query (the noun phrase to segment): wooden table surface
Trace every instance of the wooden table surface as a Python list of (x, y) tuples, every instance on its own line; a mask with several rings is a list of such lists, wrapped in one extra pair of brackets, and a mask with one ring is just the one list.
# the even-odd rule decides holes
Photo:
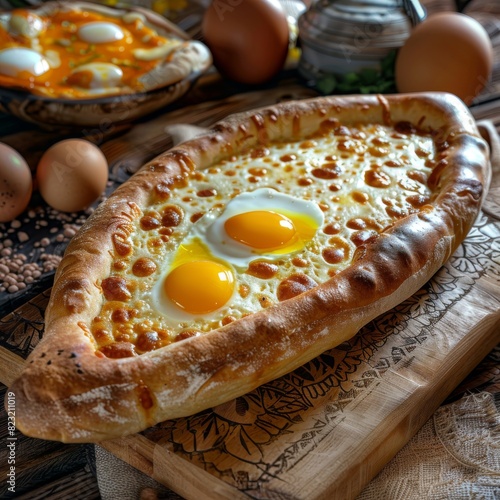
[[(275, 82), (258, 88), (247, 88), (221, 79), (215, 72), (200, 79), (191, 92), (177, 103), (135, 124), (114, 127), (112, 131), (93, 131), (92, 137), (108, 157), (113, 157), (110, 189), (114, 188), (142, 164), (172, 145), (172, 137), (164, 130), (174, 123), (189, 123), (204, 126), (233, 112), (287, 99), (309, 97), (317, 94), (305, 85), (292, 70), (282, 74)], [(16, 498), (92, 499), (100, 497), (94, 466), (94, 449), (92, 445), (68, 445), (27, 438), (16, 432), (17, 444)], [(492, 80), (483, 93), (470, 108), (477, 121), (489, 119), (500, 132), (500, 2), (493, 0), (473, 0), (459, 3), (467, 13), (477, 18), (487, 29), (496, 50), (495, 65)], [(43, 312), (50, 289), (53, 272), (48, 272), (21, 294), (0, 294), (0, 345), (8, 337), (12, 339), (16, 314), (24, 314), (28, 306), (32, 317), (31, 332), (43, 333)], [(34, 128), (9, 117), (0, 119), (0, 140), (22, 151), (30, 164), (34, 163), (48, 145), (64, 136), (75, 136), (75, 131), (45, 130)], [(500, 347), (497, 346), (449, 395), (444, 403), (452, 401), (471, 391), (488, 391), (500, 398)], [(2, 480), (0, 484), (0, 498), (11, 498), (4, 481), (8, 450), (3, 445), (0, 451), (0, 468)], [(440, 0), (424, 2), (429, 12), (454, 9), (456, 4), (452, 1)], [(15, 331), (24, 341), (10, 351), (15, 358), (28, 351), (36, 339), (23, 337), (23, 332)], [(0, 411), (0, 442), (6, 442), (8, 431), (4, 407)], [(61, 252), (69, 237), (51, 246), (53, 253)], [(7, 367), (8, 359), (0, 358), (4, 372), (9, 372), (8, 379), (16, 375)], [(13, 236), (7, 233), (5, 226), (0, 226), (1, 242)], [(66, 223), (77, 227), (83, 221), (81, 217)], [(6, 390), (1, 384), (0, 394), (2, 401)], [(193, 25), (193, 34), (198, 36), (197, 27)], [(48, 225), (56, 223), (47, 217)], [(40, 233), (35, 240), (40, 241), (43, 228)]]

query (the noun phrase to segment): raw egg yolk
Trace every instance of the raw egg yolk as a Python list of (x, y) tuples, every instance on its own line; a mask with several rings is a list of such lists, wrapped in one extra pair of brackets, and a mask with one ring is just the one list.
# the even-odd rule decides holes
[(272, 211), (261, 210), (245, 212), (228, 218), (224, 224), (225, 231), (232, 239), (254, 249), (259, 253), (273, 253), (277, 254), (288, 253), (301, 249), (314, 235), (317, 229), (317, 224), (311, 219), (306, 216), (294, 215), (289, 217), (283, 214)]
[(296, 235), (296, 231), (292, 221), (287, 217), (281, 214), (270, 211), (252, 211), (239, 214), (230, 218), (225, 222), (224, 226), (227, 233), (231, 238), (255, 249), (267, 249), (280, 247), (287, 244)]
[(217, 262), (203, 260), (187, 262), (176, 267), (169, 273), (164, 282), (164, 290), (168, 298), (182, 310), (191, 314), (206, 314), (214, 311), (221, 307), (231, 298), (234, 288), (234, 279), (231, 270), (222, 264)]

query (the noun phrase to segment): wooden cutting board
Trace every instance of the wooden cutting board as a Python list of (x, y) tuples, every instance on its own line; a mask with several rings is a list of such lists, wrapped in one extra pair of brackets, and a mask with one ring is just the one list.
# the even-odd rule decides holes
[[(399, 306), (376, 319), (351, 340), (324, 354), (291, 373), (229, 403), (187, 418), (164, 422), (140, 434), (102, 443), (107, 450), (188, 499), (254, 498), (312, 500), (324, 498), (353, 498), (419, 429), (446, 397), (500, 340), (500, 200), (496, 178), (485, 207), (468, 237), (455, 254), (426, 286)], [(0, 320), (0, 381), (8, 385), (18, 374), (26, 357), (43, 334), (43, 315), (49, 296), (48, 289)], [(133, 128), (125, 140), (136, 140), (137, 154), (141, 156), (138, 128)], [(209, 121), (213, 108), (207, 103), (205, 120)], [(163, 133), (155, 135), (150, 128), (148, 137), (164, 137)], [(159, 123), (145, 123), (146, 127), (161, 127)], [(203, 119), (196, 124), (206, 125)]]

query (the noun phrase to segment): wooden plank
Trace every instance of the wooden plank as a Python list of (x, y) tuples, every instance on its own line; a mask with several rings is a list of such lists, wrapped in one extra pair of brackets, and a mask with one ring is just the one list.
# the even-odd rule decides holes
[(64, 476), (53, 482), (49, 482), (38, 488), (34, 489), (29, 489), (27, 493), (15, 497), (19, 500), (42, 500), (46, 499), (55, 500), (97, 500), (101, 498), (96, 478), (93, 475), (87, 468), (82, 468), (74, 473)]
[(24, 362), (24, 359), (8, 350), (4, 349), (0, 349), (0, 364), (10, 368), (2, 371), (2, 377), (0, 378), (0, 382), (8, 386), (13, 383), (15, 379), (16, 379), (20, 376)]

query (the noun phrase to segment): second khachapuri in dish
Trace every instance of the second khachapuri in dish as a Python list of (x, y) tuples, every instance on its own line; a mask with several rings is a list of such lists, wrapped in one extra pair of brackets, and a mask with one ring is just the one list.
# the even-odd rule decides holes
[(139, 7), (127, 9), (115, 9), (84, 2), (48, 2), (35, 9), (16, 9), (0, 14), (0, 87), (22, 89), (34, 94), (52, 98), (77, 99), (145, 92), (173, 84), (207, 68), (211, 60), (209, 50), (200, 42), (186, 39), (184, 34), (165, 19)]

